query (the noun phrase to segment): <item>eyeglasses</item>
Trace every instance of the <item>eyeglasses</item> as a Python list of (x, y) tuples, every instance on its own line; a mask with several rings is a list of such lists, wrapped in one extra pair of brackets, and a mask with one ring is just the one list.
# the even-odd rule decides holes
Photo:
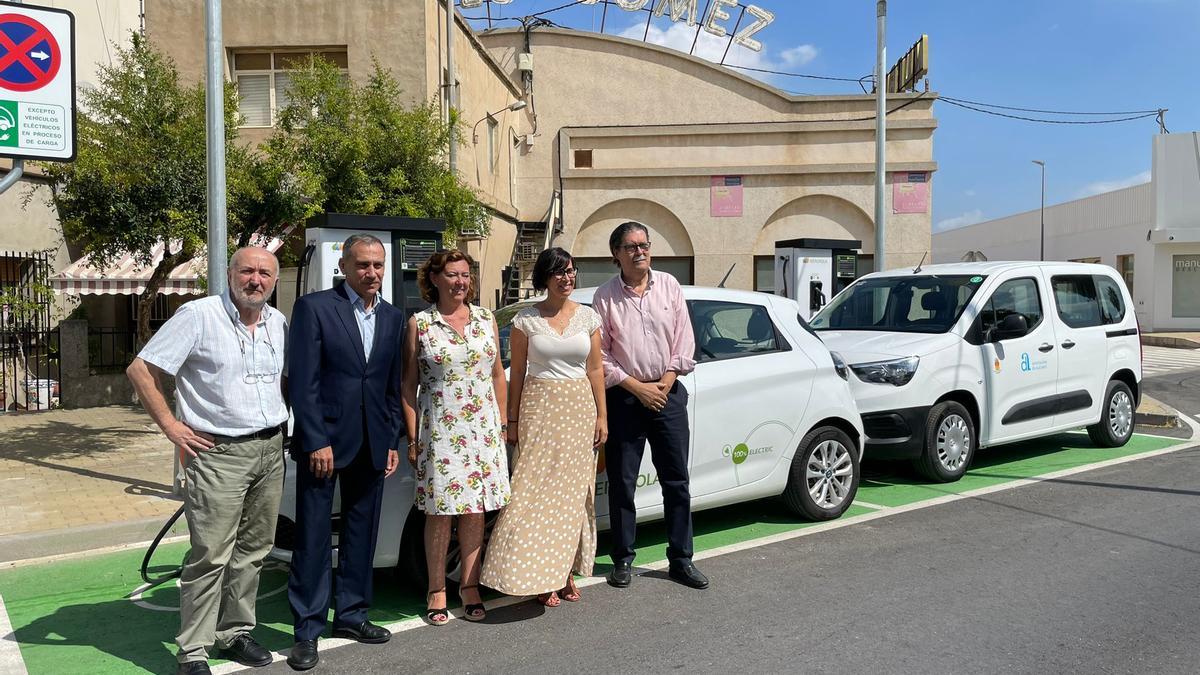
[(561, 270), (550, 273), (552, 277), (558, 280), (561, 280), (565, 278), (575, 278), (577, 275), (577, 270), (572, 268), (568, 268), (570, 269)]
[(620, 249), (629, 254), (633, 254), (639, 251), (649, 251), (651, 247), (651, 242), (647, 241), (645, 242), (621, 245)]
[[(243, 360), (245, 374), (242, 381), (246, 384), (264, 383), (269, 384), (274, 383), (276, 379), (276, 372), (262, 373), (255, 373), (251, 367), (250, 362), (247, 358), (246, 349), (246, 342), (239, 331), (238, 336), (239, 346)], [(277, 353), (273, 345), (267, 325), (263, 323), (263, 328), (265, 336), (264, 341), (270, 351), (270, 362), (274, 368), (278, 363)], [(251, 352), (253, 355), (254, 349), (252, 344)]]

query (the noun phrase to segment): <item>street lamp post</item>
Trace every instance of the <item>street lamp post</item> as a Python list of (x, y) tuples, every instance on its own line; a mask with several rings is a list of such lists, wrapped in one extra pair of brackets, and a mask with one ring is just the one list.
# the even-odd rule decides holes
[(1045, 205), (1045, 162), (1041, 160), (1032, 160), (1033, 163), (1038, 165), (1041, 169), (1041, 195), (1040, 218), (1040, 251), (1039, 260), (1045, 261), (1045, 221), (1044, 217)]

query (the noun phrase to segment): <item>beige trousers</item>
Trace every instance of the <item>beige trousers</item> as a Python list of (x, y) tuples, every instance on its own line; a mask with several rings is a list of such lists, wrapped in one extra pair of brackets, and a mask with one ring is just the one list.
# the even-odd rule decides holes
[(270, 439), (235, 442), (231, 438), (217, 436), (215, 447), (190, 460), (185, 470), (185, 509), (191, 541), (191, 550), (180, 580), (181, 630), (176, 639), (179, 663), (207, 660), (206, 648), (211, 644), (224, 649), (235, 636), (250, 631), (256, 624), (255, 608), (262, 562), (272, 548), (284, 477), (282, 434), (277, 434)]

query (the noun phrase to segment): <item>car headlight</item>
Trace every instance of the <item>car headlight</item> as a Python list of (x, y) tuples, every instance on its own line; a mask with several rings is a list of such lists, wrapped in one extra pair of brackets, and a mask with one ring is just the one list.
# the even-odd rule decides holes
[(907, 384), (914, 376), (919, 363), (919, 357), (912, 356), (907, 358), (885, 361), (851, 365), (850, 368), (860, 380), (870, 383), (885, 384), (891, 384), (898, 387)]
[(844, 380), (848, 380), (849, 370), (843, 358), (836, 352), (830, 352), (836, 373)]

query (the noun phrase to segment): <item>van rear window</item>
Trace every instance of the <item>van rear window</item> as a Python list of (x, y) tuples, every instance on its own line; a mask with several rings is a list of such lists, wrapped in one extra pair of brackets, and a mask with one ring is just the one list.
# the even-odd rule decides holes
[(814, 330), (860, 330), (923, 333), (945, 333), (953, 326), (987, 277), (980, 275), (913, 275), (863, 279), (841, 292), (810, 321)]

